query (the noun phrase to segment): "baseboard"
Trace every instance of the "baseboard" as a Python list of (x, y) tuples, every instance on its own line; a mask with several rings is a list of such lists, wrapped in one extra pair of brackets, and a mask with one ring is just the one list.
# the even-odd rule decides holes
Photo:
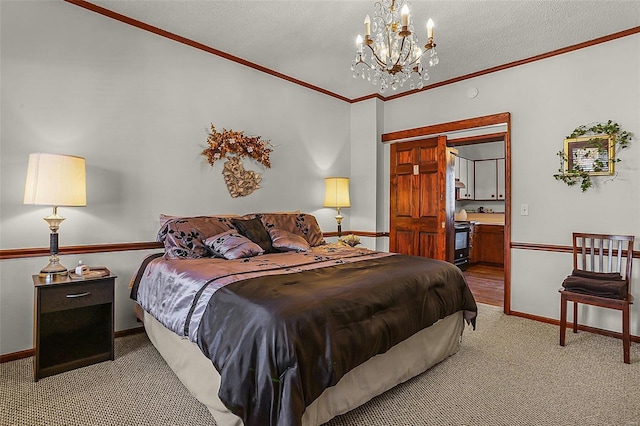
[[(622, 339), (622, 333), (597, 328), (584, 325), (578, 324), (578, 330), (615, 338)], [(560, 321), (555, 319), (514, 311), (510, 311), (510, 315), (537, 321), (550, 324), (560, 326)], [(640, 343), (640, 336), (631, 335), (631, 341), (635, 342)], [(572, 330), (573, 324), (572, 322), (567, 321), (567, 329), (568, 331)]]
[[(17, 352), (0, 355), (0, 364), (3, 363), (13, 361), (30, 357), (34, 356), (35, 350), (33, 349), (29, 349)], [(114, 337), (117, 338), (140, 333), (144, 332), (144, 327), (140, 326), (129, 329), (117, 331), (114, 333)]]
[(17, 360), (30, 357), (34, 355), (34, 349), (28, 349), (22, 351), (0, 355), (0, 363), (3, 363)]
[(117, 338), (126, 336), (140, 333), (144, 332), (144, 326), (138, 326), (140, 327), (136, 327), (124, 330), (117, 331), (114, 333), (114, 337)]

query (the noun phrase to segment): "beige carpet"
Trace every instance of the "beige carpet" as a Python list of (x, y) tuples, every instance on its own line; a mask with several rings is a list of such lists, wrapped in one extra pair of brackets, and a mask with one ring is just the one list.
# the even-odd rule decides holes
[[(504, 315), (496, 308), (481, 304), (477, 331), (465, 330), (460, 351), (428, 372), (397, 387), (357, 409), (331, 421), (329, 426), (458, 425), (603, 425), (640, 426), (640, 350), (637, 344), (632, 344), (630, 365), (623, 364), (620, 340), (582, 332), (578, 334), (568, 333), (566, 348), (558, 347), (558, 327)], [(72, 371), (33, 382), (31, 358), (0, 365), (0, 425), (155, 425), (214, 425), (208, 411), (187, 392), (143, 334), (116, 339), (116, 360)]]

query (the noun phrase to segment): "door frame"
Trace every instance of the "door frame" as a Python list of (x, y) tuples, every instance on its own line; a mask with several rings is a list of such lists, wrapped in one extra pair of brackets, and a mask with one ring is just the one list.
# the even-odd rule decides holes
[[(467, 138), (470, 143), (479, 143), (495, 141), (504, 139), (505, 149), (505, 217), (504, 240), (504, 296), (503, 309), (505, 314), (511, 314), (511, 286), (510, 282), (511, 272), (511, 213), (512, 209), (511, 201), (511, 119), (509, 111), (496, 114), (431, 125), (382, 134), (381, 143), (392, 143), (408, 141), (417, 138), (421, 138), (465, 130), (479, 129), (497, 125), (506, 125), (506, 132), (490, 133), (474, 137), (474, 142)], [(447, 215), (453, 216), (453, 205)], [(499, 136), (500, 139), (489, 140)]]

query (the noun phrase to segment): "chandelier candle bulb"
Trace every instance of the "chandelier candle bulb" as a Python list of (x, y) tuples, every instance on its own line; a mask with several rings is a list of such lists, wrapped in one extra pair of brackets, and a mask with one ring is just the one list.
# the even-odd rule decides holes
[(366, 15), (364, 22), (365, 26), (365, 36), (367, 37), (371, 35), (371, 29), (370, 31), (371, 25), (371, 21), (369, 15)]
[(427, 23), (427, 36), (430, 40), (431, 39), (433, 38), (434, 30), (434, 23), (432, 19), (430, 18)]
[(360, 53), (360, 55), (363, 51), (363, 40), (361, 36), (359, 34), (356, 39), (356, 43), (358, 48), (358, 53)]
[(405, 27), (408, 26), (409, 10), (408, 6), (406, 4), (402, 7), (401, 12), (401, 25)]

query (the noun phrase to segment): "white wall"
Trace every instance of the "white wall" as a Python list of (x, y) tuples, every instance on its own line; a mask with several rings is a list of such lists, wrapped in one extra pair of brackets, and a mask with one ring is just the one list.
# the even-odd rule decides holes
[[(575, 231), (632, 234), (640, 240), (640, 34), (632, 36), (428, 91), (385, 103), (385, 132), (389, 132), (510, 111), (512, 122), (511, 144), (512, 160), (512, 242), (571, 245), (571, 232)], [(579, 125), (609, 120), (617, 121), (623, 129), (633, 132), (635, 137), (629, 148), (621, 152), (615, 179), (597, 178), (597, 186), (582, 194), (579, 188), (566, 186), (552, 177), (559, 167), (559, 159), (555, 154), (563, 148), (563, 139)], [(563, 278), (571, 271), (571, 257), (565, 254), (511, 249), (511, 308), (515, 311), (552, 318), (559, 318), (559, 296), (557, 292)], [(621, 331), (620, 313), (584, 307), (582, 318), (589, 325), (606, 329)], [(633, 306), (631, 332), (640, 335), (640, 303)], [(640, 266), (636, 260), (634, 268), (635, 293), (640, 287)], [(466, 98), (466, 89), (477, 86), (480, 95), (473, 99)], [(529, 216), (519, 216), (519, 206), (523, 203), (529, 204)], [(388, 175), (388, 165), (378, 173)]]
[[(350, 145), (351, 151), (350, 155), (351, 161), (351, 196), (352, 206), (349, 212), (352, 230), (375, 232), (378, 228), (379, 217), (382, 213), (377, 210), (382, 205), (382, 197), (376, 171), (378, 167), (379, 157), (382, 153), (381, 146), (381, 122), (378, 118), (384, 107), (382, 101), (378, 99), (369, 99), (369, 100), (353, 104), (351, 108), (351, 132)], [(386, 238), (360, 237), (363, 246), (373, 249), (379, 249), (380, 242), (377, 240), (386, 240)]]
[[(0, 2), (1, 6), (1, 164), (0, 249), (47, 246), (49, 230), (42, 218), (50, 213), (50, 208), (21, 204), (28, 154), (40, 151), (84, 156), (87, 163), (87, 207), (58, 209), (67, 219), (60, 228), (61, 246), (148, 241), (155, 241), (159, 213), (186, 215), (294, 210), (298, 209), (317, 215), (322, 229), (335, 229), (334, 210), (322, 208), (325, 176), (350, 174), (350, 104), (138, 29), (61, 1)], [(221, 163), (211, 168), (201, 155), (210, 123), (264, 137), (274, 145), (271, 170), (247, 166), (262, 173), (262, 188), (245, 198), (231, 199), (223, 182)], [(32, 348), (33, 290), (30, 277), (48, 263), (46, 257), (0, 261), (0, 355)], [(80, 258), (86, 263), (105, 265), (118, 275), (116, 295), (116, 331), (136, 326), (128, 293), (128, 283), (145, 252), (124, 253), (60, 257), (66, 267), (74, 266)], [(347, 214), (345, 228), (351, 228)]]

